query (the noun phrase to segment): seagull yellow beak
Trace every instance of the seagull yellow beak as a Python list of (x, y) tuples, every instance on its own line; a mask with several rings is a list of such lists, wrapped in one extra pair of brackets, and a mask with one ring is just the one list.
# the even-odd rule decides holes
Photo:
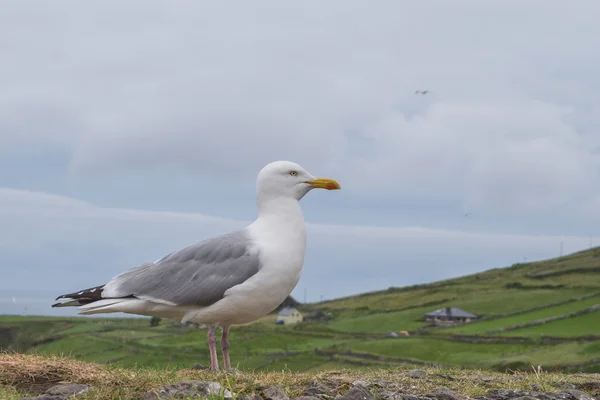
[(337, 190), (341, 189), (341, 188), (338, 182), (332, 179), (326, 178), (317, 178), (317, 179), (305, 182), (310, 185), (314, 188), (320, 188), (330, 190)]

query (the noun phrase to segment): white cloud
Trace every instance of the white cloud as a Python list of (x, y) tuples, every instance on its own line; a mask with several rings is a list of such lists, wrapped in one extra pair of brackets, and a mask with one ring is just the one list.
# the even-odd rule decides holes
[[(160, 2), (66, 2), (31, 7), (24, 2), (12, 2), (0, 18), (0, 50), (6, 55), (0, 69), (0, 123), (1, 153), (29, 152), (43, 145), (68, 150), (73, 175), (120, 174), (129, 170), (149, 171), (156, 168), (227, 174), (229, 179), (249, 177), (268, 160), (286, 158), (334, 172), (347, 183), (345, 189), (360, 197), (363, 182), (397, 182), (367, 196), (445, 198), (462, 203), (465, 209), (505, 212), (555, 212), (562, 207), (576, 208), (583, 201), (599, 194), (598, 160), (598, 97), (600, 60), (591, 49), (600, 47), (600, 30), (594, 17), (600, 6), (593, 0), (572, 3), (567, 10), (562, 1), (456, 1), (407, 4), (391, 1), (370, 5), (354, 1), (297, 4), (281, 7), (277, 2), (239, 3), (234, 8), (220, 4), (188, 3), (166, 6)], [(426, 96), (413, 95), (418, 88), (434, 91)]]

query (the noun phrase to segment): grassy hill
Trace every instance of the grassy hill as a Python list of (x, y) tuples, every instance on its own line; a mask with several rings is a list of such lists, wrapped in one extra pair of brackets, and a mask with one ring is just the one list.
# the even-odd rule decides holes
[[(600, 372), (600, 247), (550, 260), (520, 264), (449, 280), (401, 288), (392, 287), (386, 290), (301, 306), (300, 311), (323, 310), (333, 315), (330, 321), (302, 323), (290, 326), (276, 326), (272, 315), (254, 324), (233, 328), (230, 339), (232, 362), (242, 369), (281, 370), (312, 372), (338, 368), (363, 368), (414, 365), (463, 366), (504, 371), (508, 369), (528, 369), (541, 364), (546, 370)], [(62, 354), (76, 359), (130, 367), (136, 365), (160, 368), (165, 366), (188, 367), (199, 362), (206, 365), (208, 358), (205, 342), (205, 330), (176, 326), (165, 320), (157, 327), (150, 327), (148, 319), (101, 319), (0, 316), (0, 346), (27, 353)], [(446, 328), (430, 326), (424, 321), (423, 314), (444, 307), (458, 307), (482, 317), (478, 322)], [(411, 337), (387, 337), (387, 331), (407, 330)]]

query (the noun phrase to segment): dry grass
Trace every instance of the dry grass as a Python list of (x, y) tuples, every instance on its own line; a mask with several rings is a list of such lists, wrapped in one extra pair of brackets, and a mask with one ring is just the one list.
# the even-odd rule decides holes
[(93, 386), (89, 392), (78, 398), (85, 399), (134, 399), (141, 393), (184, 380), (204, 380), (217, 381), (236, 394), (257, 392), (262, 386), (279, 385), (292, 397), (299, 396), (304, 389), (318, 382), (328, 387), (336, 394), (344, 394), (355, 380), (377, 381), (382, 387), (414, 393), (429, 393), (442, 386), (468, 396), (476, 396), (496, 388), (530, 390), (535, 383), (545, 391), (558, 391), (556, 384), (570, 383), (581, 388), (587, 382), (600, 379), (600, 374), (563, 374), (532, 371), (506, 374), (459, 369), (446, 369), (426, 368), (429, 374), (426, 378), (415, 379), (407, 375), (408, 369), (380, 369), (360, 372), (342, 370), (312, 373), (273, 372), (269, 373), (245, 372), (239, 375), (182, 369), (125, 369), (77, 361), (66, 358), (16, 354), (0, 354), (0, 398), (8, 400), (18, 399), (24, 395), (35, 395), (43, 392), (49, 387), (58, 383), (84, 383)]

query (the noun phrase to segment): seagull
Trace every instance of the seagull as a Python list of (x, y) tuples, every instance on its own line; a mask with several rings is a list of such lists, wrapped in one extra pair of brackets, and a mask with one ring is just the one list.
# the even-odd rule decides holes
[(252, 322), (272, 312), (288, 297), (299, 281), (304, 262), (306, 239), (305, 223), (299, 201), (312, 189), (338, 190), (341, 186), (333, 179), (315, 177), (299, 165), (289, 161), (276, 161), (267, 165), (259, 172), (256, 182), (256, 192), (258, 215), (254, 222), (242, 229), (204, 240), (169, 254), (152, 263), (146, 263), (130, 269), (110, 279), (106, 284), (59, 296), (55, 300), (65, 299), (51, 307), (79, 307), (79, 314), (84, 315), (121, 312), (131, 314), (169, 318), (208, 326), (207, 342), (209, 350), (212, 371), (219, 371), (215, 333), (219, 327), (222, 331), (220, 342), (224, 369), (230, 370), (228, 333), (231, 326)]

